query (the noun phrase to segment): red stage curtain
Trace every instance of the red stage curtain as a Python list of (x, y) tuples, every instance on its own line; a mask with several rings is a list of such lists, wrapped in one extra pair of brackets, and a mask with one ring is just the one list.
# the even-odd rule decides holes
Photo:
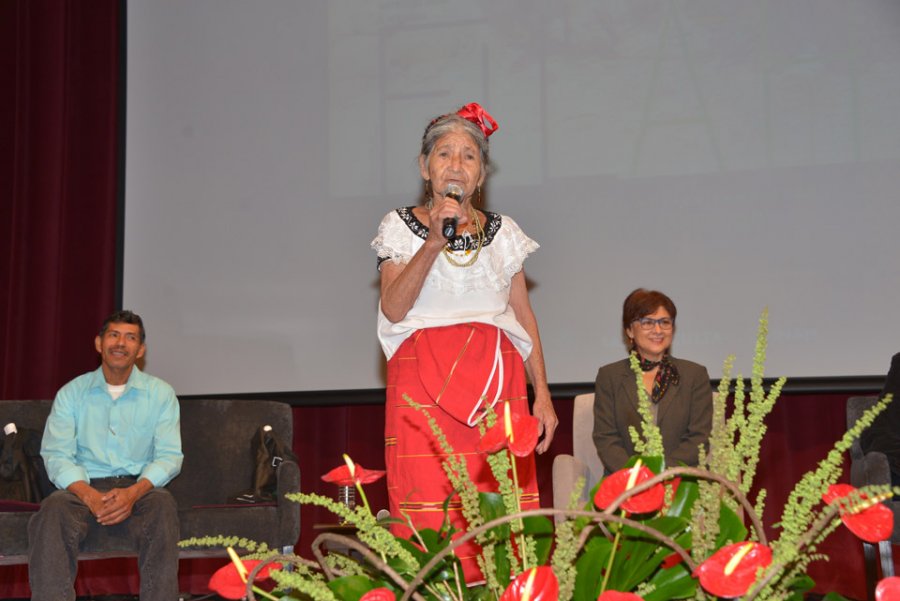
[(0, 275), (0, 399), (52, 398), (58, 388), (72, 377), (96, 367), (97, 361), (92, 341), (100, 322), (115, 307), (117, 103), (120, 2), (115, 0), (1, 0), (0, 9), (0, 98), (0, 244), (3, 248)]

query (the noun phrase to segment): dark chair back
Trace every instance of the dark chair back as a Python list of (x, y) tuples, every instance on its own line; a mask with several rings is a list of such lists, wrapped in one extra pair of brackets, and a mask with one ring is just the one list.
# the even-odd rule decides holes
[(290, 406), (281, 402), (257, 400), (198, 400), (181, 400), (181, 426), (184, 461), (180, 475), (173, 480), (168, 487), (178, 501), (179, 508), (186, 509), (194, 506), (225, 504), (228, 498), (252, 487), (254, 459), (251, 453), (251, 441), (259, 426), (271, 425), (276, 436), (280, 437), (290, 449), (293, 442), (292, 411)]
[(42, 400), (38, 401), (28, 400), (12, 400), (10, 401), (0, 401), (0, 428), (11, 422), (15, 423), (18, 429), (29, 428), (42, 433), (52, 405), (52, 400)]
[[(887, 500), (884, 504), (894, 512), (895, 525), (891, 540), (881, 542), (876, 545), (863, 541), (867, 596), (868, 601), (874, 600), (875, 585), (879, 579), (878, 572), (880, 567), (881, 577), (894, 576), (894, 570), (891, 544), (900, 542), (900, 521), (900, 502)], [(877, 451), (864, 452), (858, 437), (853, 442), (850, 449), (851, 465), (851, 484), (855, 487), (878, 484), (891, 484), (891, 477), (889, 465), (885, 454)], [(874, 406), (880, 398), (876, 396), (855, 396), (847, 399), (846, 412), (848, 429), (854, 426), (864, 412)]]

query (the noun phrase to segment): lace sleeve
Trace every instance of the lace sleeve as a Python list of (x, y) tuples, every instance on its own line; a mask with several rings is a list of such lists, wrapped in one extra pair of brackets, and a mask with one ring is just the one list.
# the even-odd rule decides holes
[(412, 246), (413, 236), (407, 226), (400, 218), (397, 211), (392, 211), (383, 218), (379, 226), (377, 235), (370, 244), (371, 248), (375, 250), (378, 258), (378, 265), (379, 269), (384, 261), (389, 260), (395, 263), (405, 263), (409, 261), (414, 253)]
[(533, 252), (539, 248), (539, 244), (527, 236), (514, 220), (503, 214), (502, 219), (502, 225), (496, 240), (502, 251), (498, 256), (502, 258), (502, 268), (505, 275), (509, 278), (522, 270), (525, 259)]

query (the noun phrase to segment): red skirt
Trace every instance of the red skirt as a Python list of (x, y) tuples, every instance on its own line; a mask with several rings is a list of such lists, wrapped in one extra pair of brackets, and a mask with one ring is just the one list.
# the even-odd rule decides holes
[[(424, 407), (440, 426), (455, 454), (464, 456), (471, 479), (480, 492), (497, 492), (498, 488), (485, 456), (475, 451), (480, 437), (477, 425), (469, 426), (496, 397), (494, 409), (499, 416), (503, 414), (503, 403), (508, 403), (512, 412), (528, 413), (527, 393), (524, 364), (519, 353), (504, 333), (493, 326), (473, 323), (417, 331), (404, 342), (387, 364), (385, 454), (390, 510), (392, 517), (409, 516), (416, 528), (440, 529), (444, 518), (444, 503), (453, 491), (441, 464), (446, 456), (433, 435), (425, 415), (407, 404), (404, 395)], [(523, 510), (539, 508), (539, 502), (534, 457), (516, 458), (518, 480), (524, 494), (521, 500)], [(466, 544), (457, 549), (468, 585), (484, 580), (475, 558), (481, 550), (474, 544)], [(467, 528), (458, 495), (452, 494), (447, 516), (458, 531), (465, 532)], [(394, 525), (391, 530), (397, 535), (407, 537), (413, 534), (406, 525)]]

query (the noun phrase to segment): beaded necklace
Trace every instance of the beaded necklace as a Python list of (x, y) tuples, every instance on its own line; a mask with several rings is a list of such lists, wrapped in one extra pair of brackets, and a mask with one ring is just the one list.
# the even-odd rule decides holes
[[(445, 258), (450, 265), (457, 267), (468, 268), (476, 262), (484, 244), (485, 234), (483, 226), (479, 217), (474, 209), (470, 207), (470, 221), (474, 221), (475, 229), (475, 244), (474, 255), (472, 250), (467, 247), (464, 252), (467, 258), (471, 253), (473, 255), (463, 262), (457, 262), (454, 257), (454, 252), (447, 245), (442, 249)], [(467, 231), (464, 236), (471, 239)]]

